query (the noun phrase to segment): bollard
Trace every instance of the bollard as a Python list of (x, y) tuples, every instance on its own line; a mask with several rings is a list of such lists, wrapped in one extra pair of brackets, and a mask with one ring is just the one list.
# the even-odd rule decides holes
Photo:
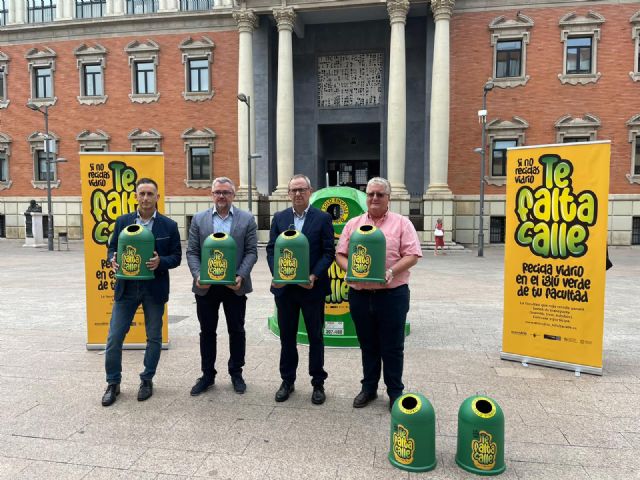
[(357, 282), (374, 282), (385, 283), (386, 240), (384, 234), (377, 227), (370, 225), (362, 225), (352, 233), (349, 241), (348, 264), (346, 277), (348, 281)]
[(388, 458), (391, 464), (400, 469), (415, 472), (429, 471), (435, 468), (437, 463), (435, 451), (435, 413), (433, 407), (427, 398), (420, 394), (412, 393), (407, 393), (397, 399), (392, 407), (391, 416), (390, 447)]
[(307, 284), (310, 282), (309, 277), (309, 244), (305, 235), (296, 230), (291, 229), (283, 232), (279, 235), (275, 242), (274, 249), (274, 261), (273, 282), (279, 284)]
[(504, 415), (498, 404), (492, 398), (481, 396), (473, 396), (468, 398), (461, 404), (458, 415), (458, 431), (456, 461), (459, 467), (469, 472), (479, 475), (497, 475), (503, 472), (506, 468), (504, 460)]
[(150, 280), (155, 278), (154, 272), (148, 269), (146, 263), (154, 256), (155, 240), (152, 232), (140, 225), (133, 224), (124, 228), (121, 232), (118, 238), (117, 262), (119, 266), (118, 272), (115, 275), (117, 279), (132, 280)]
[(236, 256), (237, 246), (235, 241), (231, 236), (222, 232), (218, 232), (208, 236), (203, 243), (201, 251), (200, 284), (207, 284), (228, 285), (236, 283)]

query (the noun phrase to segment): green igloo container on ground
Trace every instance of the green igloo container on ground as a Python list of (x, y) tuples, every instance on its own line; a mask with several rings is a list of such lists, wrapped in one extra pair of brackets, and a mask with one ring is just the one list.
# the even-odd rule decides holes
[(146, 228), (137, 224), (133, 224), (124, 228), (118, 237), (118, 245), (116, 261), (119, 265), (118, 271), (115, 275), (117, 279), (126, 280), (150, 280), (155, 278), (153, 271), (149, 270), (146, 264), (154, 255), (155, 239), (152, 233)]
[(277, 237), (274, 247), (274, 257), (273, 282), (277, 284), (309, 284), (309, 245), (307, 237), (299, 231), (290, 229), (283, 232)]
[(504, 415), (500, 407), (495, 400), (485, 396), (470, 396), (460, 405), (458, 416), (458, 429), (456, 462), (460, 468), (473, 474), (487, 476), (500, 474), (505, 471), (506, 467), (504, 459)]
[(203, 243), (201, 251), (201, 262), (199, 283), (207, 285), (226, 285), (235, 284), (236, 270), (236, 256), (237, 246), (235, 240), (228, 234), (222, 232), (218, 232), (208, 236)]
[(421, 472), (433, 470), (437, 464), (435, 444), (435, 412), (432, 405), (426, 397), (417, 393), (407, 393), (395, 400), (391, 413), (390, 450), (388, 457), (391, 464), (400, 469), (412, 472)]

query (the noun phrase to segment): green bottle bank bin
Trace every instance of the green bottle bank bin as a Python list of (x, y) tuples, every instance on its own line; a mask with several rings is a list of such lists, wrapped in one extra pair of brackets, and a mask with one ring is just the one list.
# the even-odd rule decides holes
[(349, 245), (347, 275), (346, 279), (351, 282), (370, 282), (385, 283), (386, 279), (385, 276), (386, 270), (385, 266), (386, 258), (386, 240), (384, 234), (377, 227), (370, 225), (362, 225), (355, 230), (351, 236)]
[(136, 224), (132, 224), (124, 228), (121, 232), (118, 238), (118, 247), (116, 261), (119, 265), (118, 271), (115, 275), (117, 279), (132, 280), (150, 280), (155, 278), (153, 271), (147, 268), (146, 264), (154, 255), (155, 239), (151, 231), (140, 225)]
[(309, 284), (309, 244), (305, 235), (296, 230), (291, 229), (283, 232), (279, 235), (275, 242), (274, 251), (274, 261), (273, 282), (279, 284)]
[(437, 464), (435, 444), (435, 412), (432, 405), (425, 396), (415, 393), (407, 393), (398, 398), (394, 403), (391, 413), (390, 450), (388, 457), (391, 464), (400, 469), (412, 472), (421, 472), (433, 470)]
[(458, 429), (456, 462), (460, 468), (477, 475), (497, 475), (505, 471), (506, 467), (504, 460), (504, 416), (501, 408), (493, 399), (483, 396), (473, 396), (466, 399), (460, 406), (458, 416)]
[(208, 236), (203, 243), (201, 251), (201, 262), (199, 283), (203, 285), (209, 285), (213, 284), (222, 285), (228, 285), (235, 284), (236, 270), (236, 256), (237, 246), (235, 240), (228, 234), (222, 232), (218, 232)]

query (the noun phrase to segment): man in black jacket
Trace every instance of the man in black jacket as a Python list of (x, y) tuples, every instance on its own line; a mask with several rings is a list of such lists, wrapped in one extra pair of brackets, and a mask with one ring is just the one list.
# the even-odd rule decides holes
[(119, 266), (116, 261), (116, 253), (118, 249), (118, 238), (122, 230), (129, 225), (138, 224), (150, 230), (155, 238), (155, 247), (152, 258), (146, 260), (146, 266), (154, 272), (155, 278), (151, 280), (116, 280), (112, 313), (106, 347), (105, 360), (106, 378), (108, 385), (102, 399), (102, 406), (108, 406), (114, 403), (120, 391), (122, 364), (122, 346), (138, 307), (142, 304), (144, 312), (147, 341), (144, 359), (144, 371), (140, 374), (141, 382), (137, 399), (142, 402), (152, 396), (153, 390), (152, 378), (155, 374), (160, 355), (162, 343), (162, 326), (164, 309), (169, 296), (169, 270), (180, 265), (182, 255), (179, 232), (176, 222), (157, 212), (157, 202), (159, 197), (157, 182), (148, 178), (140, 178), (136, 185), (136, 197), (138, 204), (136, 212), (117, 217), (114, 230), (109, 242), (108, 255), (113, 270), (117, 273)]

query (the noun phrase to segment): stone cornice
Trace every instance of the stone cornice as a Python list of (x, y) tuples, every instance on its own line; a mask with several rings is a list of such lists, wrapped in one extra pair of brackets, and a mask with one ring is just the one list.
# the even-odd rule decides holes
[(259, 21), (258, 17), (253, 10), (249, 9), (239, 9), (233, 11), (233, 17), (236, 21), (238, 26), (238, 31), (243, 32), (252, 33), (258, 26)]
[(431, 9), (433, 13), (434, 20), (450, 20), (451, 16), (452, 16), (455, 3), (455, 0), (431, 0)]
[(410, 7), (410, 4), (408, 0), (387, 0), (387, 9), (390, 19), (391, 24), (400, 22), (404, 24), (406, 21), (406, 17)]
[(293, 7), (277, 7), (273, 9), (273, 14), (277, 24), (278, 31), (282, 30), (286, 30), (293, 31), (296, 15)]

